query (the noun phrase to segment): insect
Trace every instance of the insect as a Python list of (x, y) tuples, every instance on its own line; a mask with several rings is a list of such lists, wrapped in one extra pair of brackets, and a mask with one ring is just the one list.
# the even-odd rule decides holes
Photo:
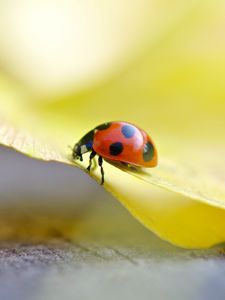
[(139, 167), (155, 167), (157, 164), (157, 151), (150, 137), (145, 131), (130, 123), (121, 121), (114, 121), (101, 124), (90, 131), (77, 142), (72, 150), (73, 159), (79, 159), (83, 161), (82, 155), (90, 151), (89, 164), (87, 169), (90, 173), (93, 158), (98, 154), (98, 164), (101, 170), (101, 184), (104, 184), (104, 180), (103, 159), (104, 159), (112, 164)]

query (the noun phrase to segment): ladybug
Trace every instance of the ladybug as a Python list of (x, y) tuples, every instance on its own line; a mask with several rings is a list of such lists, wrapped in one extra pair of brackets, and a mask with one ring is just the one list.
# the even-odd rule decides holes
[(157, 164), (157, 151), (150, 137), (145, 131), (130, 123), (122, 121), (113, 121), (104, 123), (96, 127), (81, 138), (72, 150), (73, 159), (79, 159), (83, 161), (82, 155), (85, 153), (90, 152), (89, 164), (87, 169), (90, 173), (93, 158), (98, 154), (98, 165), (100, 166), (102, 179), (100, 184), (104, 184), (103, 158), (107, 161), (113, 164), (138, 167), (155, 167)]

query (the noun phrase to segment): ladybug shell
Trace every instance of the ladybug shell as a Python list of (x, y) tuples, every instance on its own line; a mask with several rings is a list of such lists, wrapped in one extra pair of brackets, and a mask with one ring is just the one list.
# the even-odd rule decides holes
[(146, 132), (134, 125), (130, 123), (124, 122), (109, 122), (96, 127), (94, 131), (93, 148), (96, 153), (101, 156), (105, 159), (112, 161), (122, 162), (141, 167), (153, 167), (157, 165), (157, 152), (155, 147), (151, 139)]

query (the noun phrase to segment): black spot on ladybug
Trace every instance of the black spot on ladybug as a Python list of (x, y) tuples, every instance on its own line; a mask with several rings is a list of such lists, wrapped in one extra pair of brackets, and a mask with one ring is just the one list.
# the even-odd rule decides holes
[(105, 123), (104, 123), (96, 127), (95, 129), (100, 130), (104, 130), (110, 127), (111, 125), (111, 123), (109, 122)]
[(133, 126), (129, 125), (124, 125), (121, 130), (123, 135), (124, 135), (124, 137), (128, 138), (132, 138), (134, 136), (135, 132), (135, 128)]
[(113, 142), (110, 146), (109, 150), (111, 155), (116, 156), (122, 153), (123, 149), (123, 144), (120, 142), (115, 142), (114, 144)]
[(145, 162), (146, 160), (146, 162), (151, 160), (153, 158), (154, 154), (154, 150), (153, 145), (149, 142), (148, 142), (144, 145), (143, 152), (143, 158)]

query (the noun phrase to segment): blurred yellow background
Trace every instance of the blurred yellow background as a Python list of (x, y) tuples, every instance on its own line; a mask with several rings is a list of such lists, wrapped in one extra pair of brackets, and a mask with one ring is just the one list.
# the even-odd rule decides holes
[(141, 125), (164, 139), (174, 137), (179, 139), (202, 138), (215, 141), (221, 134), (221, 130), (224, 126), (224, 100), (225, 44), (223, 39), (225, 10), (223, 1), (173, 1), (169, 3), (165, 1), (124, 1), (120, 4), (116, 1), (86, 1), (81, 3), (77, 1), (24, 1), (1, 1), (0, 20), (0, 56), (2, 75), (7, 74), (10, 81), (20, 83), (24, 89), (27, 97), (21, 97), (25, 107), (48, 119), (46, 126), (51, 127), (51, 118), (53, 118), (54, 128), (59, 124), (60, 131), (62, 123), (72, 128), (82, 124), (83, 132), (99, 123), (109, 120), (125, 119)]

